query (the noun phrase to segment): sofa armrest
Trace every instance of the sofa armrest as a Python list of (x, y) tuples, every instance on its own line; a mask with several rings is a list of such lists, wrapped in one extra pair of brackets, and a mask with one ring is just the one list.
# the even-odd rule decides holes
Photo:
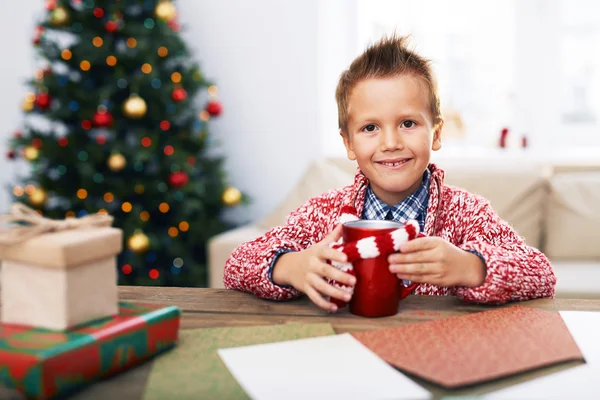
[(253, 224), (249, 224), (233, 229), (214, 236), (208, 241), (208, 267), (209, 287), (214, 288), (224, 288), (223, 280), (224, 266), (231, 253), (241, 244), (254, 239), (264, 234), (268, 229)]

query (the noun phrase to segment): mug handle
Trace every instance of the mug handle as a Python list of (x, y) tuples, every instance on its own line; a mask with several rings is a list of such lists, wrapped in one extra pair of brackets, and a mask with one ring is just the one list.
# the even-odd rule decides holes
[[(408, 286), (404, 286), (403, 280), (399, 280), (398, 283), (400, 291), (400, 300), (404, 299), (406, 297), (412, 293), (419, 285), (419, 283), (417, 282), (412, 284)], [(425, 237), (426, 235), (421, 232), (417, 235), (418, 239), (420, 237)]]
[(399, 288), (400, 292), (399, 299), (401, 300), (403, 299), (412, 293), (420, 283), (416, 282), (408, 286), (404, 286), (403, 280), (399, 280), (398, 285), (399, 283)]

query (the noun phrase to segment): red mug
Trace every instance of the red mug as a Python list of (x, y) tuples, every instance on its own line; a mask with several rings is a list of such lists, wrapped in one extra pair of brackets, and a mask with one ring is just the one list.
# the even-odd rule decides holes
[[(353, 263), (353, 268), (356, 278), (356, 282), (353, 294), (349, 304), (349, 309), (352, 314), (367, 317), (382, 317), (394, 315), (398, 312), (399, 302), (415, 290), (419, 283), (414, 283), (408, 286), (404, 285), (403, 281), (398, 279), (396, 275), (389, 271), (388, 255), (380, 255), (379, 257), (360, 260)], [(342, 235), (344, 243), (351, 242), (376, 235), (388, 233), (405, 226), (397, 222), (386, 220), (358, 220), (344, 223), (342, 229)]]

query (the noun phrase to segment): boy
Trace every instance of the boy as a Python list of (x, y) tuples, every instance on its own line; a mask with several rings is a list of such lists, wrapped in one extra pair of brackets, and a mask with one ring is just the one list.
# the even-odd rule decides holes
[(404, 243), (399, 252), (389, 256), (390, 271), (402, 279), (421, 283), (413, 293), (425, 295), (454, 295), (467, 301), (499, 304), (509, 301), (554, 296), (556, 279), (550, 263), (540, 251), (525, 244), (515, 231), (495, 213), (486, 199), (460, 189), (444, 185), (444, 172), (429, 161), (431, 152), (441, 149), (442, 119), (438, 94), (429, 62), (406, 47), (405, 38), (390, 37), (372, 46), (359, 56), (341, 76), (336, 91), (340, 131), (349, 159), (357, 161), (358, 171), (353, 184), (341, 189), (335, 189), (309, 200), (289, 216), (286, 225), (274, 228), (261, 237), (241, 245), (234, 251), (225, 265), (224, 287), (253, 293), (259, 297), (282, 300), (306, 294), (318, 307), (335, 312), (337, 307), (329, 298), (347, 302), (351, 294), (327, 283), (328, 279), (350, 286), (355, 284), (354, 277), (333, 267), (328, 261), (346, 262), (345, 254), (329, 247), (341, 237), (341, 226), (337, 223), (342, 208), (353, 207), (361, 219), (392, 219), (402, 223), (410, 219), (416, 219), (426, 236)]

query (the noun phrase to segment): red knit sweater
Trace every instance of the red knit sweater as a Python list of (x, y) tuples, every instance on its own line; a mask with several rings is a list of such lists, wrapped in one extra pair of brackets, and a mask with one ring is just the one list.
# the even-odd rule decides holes
[[(554, 297), (556, 278), (551, 265), (545, 255), (537, 249), (527, 245), (511, 226), (496, 214), (487, 200), (464, 190), (443, 184), (444, 171), (430, 163), (431, 179), (424, 233), (429, 236), (440, 236), (463, 250), (473, 250), (482, 255), (486, 262), (487, 275), (483, 285), (474, 288), (460, 287), (442, 287), (426, 284), (419, 285), (413, 294), (422, 295), (454, 295), (467, 301), (499, 304), (514, 300), (524, 300), (543, 297)], [(341, 189), (334, 189), (311, 199), (290, 214), (285, 225), (273, 228), (259, 238), (242, 244), (232, 253), (225, 266), (224, 273), (224, 286), (228, 288), (253, 293), (259, 297), (277, 300), (291, 299), (300, 295), (295, 289), (278, 286), (271, 281), (268, 274), (269, 268), (276, 253), (279, 249), (303, 250), (320, 241), (334, 229), (343, 206), (348, 205), (356, 207), (358, 215), (362, 214), (368, 179), (358, 170), (353, 184)]]

